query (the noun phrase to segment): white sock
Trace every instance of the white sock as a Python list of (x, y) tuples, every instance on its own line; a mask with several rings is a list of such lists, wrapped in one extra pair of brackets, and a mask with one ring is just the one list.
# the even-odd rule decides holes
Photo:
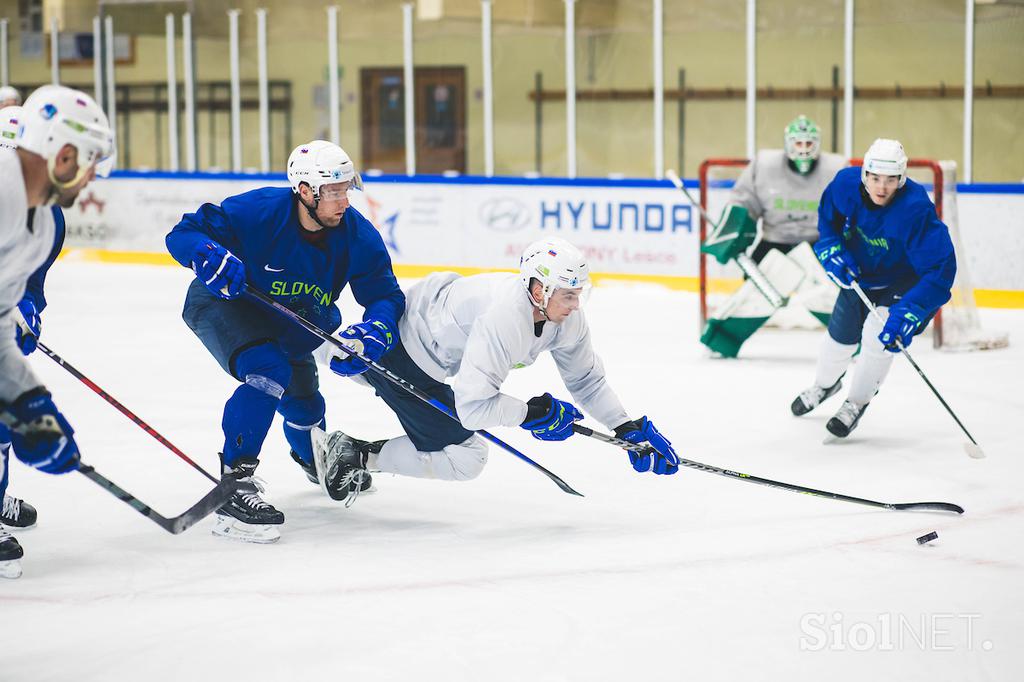
[(413, 477), (444, 480), (470, 480), (479, 475), (487, 461), (487, 445), (480, 437), (474, 435), (460, 444), (446, 446), (442, 451), (426, 452), (418, 451), (407, 436), (402, 436), (388, 440), (379, 453), (369, 455), (366, 467), (372, 471), (379, 471)]
[(832, 387), (846, 371), (857, 348), (857, 344), (848, 345), (839, 343), (832, 338), (827, 332), (822, 343), (817, 364), (815, 381), (816, 385), (822, 388)]
[[(878, 338), (884, 325), (872, 315), (868, 315), (864, 325), (862, 335), (862, 349), (850, 385), (848, 400), (861, 407), (869, 403), (885, 379), (892, 365), (895, 354), (886, 350)], [(886, 319), (888, 315), (888, 307), (877, 307), (882, 319)]]

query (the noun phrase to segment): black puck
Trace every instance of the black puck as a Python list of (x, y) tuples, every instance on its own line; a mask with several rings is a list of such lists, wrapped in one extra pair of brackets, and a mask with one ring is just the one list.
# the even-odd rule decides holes
[(917, 538), (917, 542), (919, 545), (923, 545), (929, 542), (938, 538), (938, 533), (933, 531), (921, 536)]

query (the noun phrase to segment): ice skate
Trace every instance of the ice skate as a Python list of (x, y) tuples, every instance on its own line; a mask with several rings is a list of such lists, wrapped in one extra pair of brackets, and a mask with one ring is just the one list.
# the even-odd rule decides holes
[(22, 548), (16, 539), (0, 527), (0, 578), (16, 579), (22, 575), (21, 559), (24, 553)]
[(350, 506), (361, 493), (372, 490), (372, 479), (366, 468), (367, 455), (371, 452), (378, 452), (385, 441), (369, 442), (353, 438), (340, 431), (334, 431), (330, 435), (319, 429), (314, 429), (312, 435), (314, 450), (314, 459), (321, 488), (333, 500), (346, 502), (346, 506)]
[(842, 385), (842, 375), (832, 386), (825, 388), (815, 385), (802, 392), (791, 404), (791, 410), (794, 416), (802, 416), (813, 410), (825, 400), (838, 392)]
[(217, 512), (213, 534), (247, 542), (260, 543), (271, 543), (280, 539), (280, 534), (276, 526), (284, 523), (284, 514), (262, 499), (260, 493), (265, 491), (261, 481), (252, 475), (259, 462), (254, 459), (241, 459), (233, 467), (225, 471), (223, 476), (235, 478), (240, 484), (250, 484), (238, 490)]
[(837, 413), (827, 422), (826, 427), (829, 432), (834, 436), (838, 438), (845, 438), (855, 429), (861, 417), (866, 410), (868, 405), (858, 405), (847, 400), (843, 404)]
[(293, 450), (290, 450), (289, 454), (293, 460), (303, 471), (309, 481), (315, 485), (319, 485), (319, 480), (316, 469), (315, 462), (308, 464)]
[(18, 498), (5, 494), (3, 500), (2, 509), (0, 509), (0, 525), (21, 530), (31, 528), (36, 524), (37, 516), (36, 509), (31, 505)]

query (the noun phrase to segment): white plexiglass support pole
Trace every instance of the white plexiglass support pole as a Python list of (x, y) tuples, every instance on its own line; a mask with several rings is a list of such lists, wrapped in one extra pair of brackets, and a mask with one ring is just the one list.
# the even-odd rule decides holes
[(259, 134), (260, 156), (260, 173), (270, 173), (269, 105), (269, 95), (268, 82), (266, 9), (256, 9), (257, 29), (258, 94), (259, 98)]
[(59, 26), (57, 17), (53, 16), (50, 22), (50, 48), (51, 70), (51, 82), (56, 85), (60, 83), (59, 54)]
[(966, 0), (965, 35), (965, 51), (963, 148), (962, 177), (964, 183), (971, 183), (973, 171), (972, 167), (973, 151), (973, 107), (974, 85), (974, 48), (975, 0)]
[(94, 99), (97, 104), (102, 106), (103, 92), (103, 66), (101, 58), (102, 54), (102, 24), (99, 16), (94, 16), (92, 20), (93, 40), (93, 68), (94, 90)]
[(844, 78), (843, 127), (843, 147), (845, 158), (854, 158), (853, 143), (854, 73), (854, 0), (845, 0), (844, 27)]
[(9, 85), (9, 54), (8, 31), (8, 19), (0, 19), (0, 86), (4, 86)]
[(116, 86), (115, 75), (114, 35), (113, 18), (107, 14), (104, 19), (105, 65), (105, 75), (107, 95), (107, 114), (109, 124), (116, 140), (118, 127), (117, 118)]
[(165, 15), (167, 90), (168, 167), (171, 172), (179, 171), (178, 113), (177, 84), (175, 38), (176, 33), (174, 16), (171, 12)]
[(654, 177), (661, 180), (664, 176), (664, 62), (663, 39), (663, 0), (653, 0), (653, 15), (652, 36), (653, 52), (654, 114), (653, 124), (654, 138), (653, 144), (654, 172)]
[(752, 160), (756, 154), (756, 99), (757, 95), (756, 72), (756, 29), (757, 7), (756, 0), (747, 0), (746, 33), (746, 157)]
[(185, 166), (187, 171), (194, 173), (197, 169), (195, 117), (195, 84), (194, 79), (192, 25), (190, 13), (185, 13), (182, 17), (182, 38), (184, 82), (184, 111), (185, 133)]
[(231, 110), (231, 148), (232, 168), (233, 172), (241, 172), (242, 167), (240, 82), (239, 49), (239, 26), (238, 19), (240, 10), (228, 10), (229, 24), (230, 76)]
[(493, 65), (492, 42), (492, 0), (481, 0), (481, 25), (483, 76), (484, 135), (484, 175), (491, 178), (494, 174), (494, 139), (493, 116)]
[(576, 141), (576, 90), (575, 67), (575, 45), (574, 41), (575, 29), (575, 0), (565, 0), (565, 68), (566, 90), (566, 125), (567, 147), (567, 178), (575, 178), (577, 174)]
[(416, 174), (416, 153), (414, 92), (415, 94), (413, 59), (413, 17), (414, 3), (404, 3), (402, 7), (403, 15), (403, 75), (405, 104), (404, 109), (404, 120), (406, 159), (406, 174), (411, 176)]
[(330, 140), (334, 143), (340, 145), (340, 95), (338, 51), (338, 6), (330, 6), (326, 8), (327, 13), (328, 75), (328, 114), (330, 134)]

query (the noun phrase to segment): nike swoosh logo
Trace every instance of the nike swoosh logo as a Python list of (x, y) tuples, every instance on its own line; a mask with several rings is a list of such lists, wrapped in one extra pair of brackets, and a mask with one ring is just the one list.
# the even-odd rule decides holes
[(284, 268), (279, 269), (273, 268), (268, 265), (264, 265), (264, 269), (269, 272), (283, 272)]

